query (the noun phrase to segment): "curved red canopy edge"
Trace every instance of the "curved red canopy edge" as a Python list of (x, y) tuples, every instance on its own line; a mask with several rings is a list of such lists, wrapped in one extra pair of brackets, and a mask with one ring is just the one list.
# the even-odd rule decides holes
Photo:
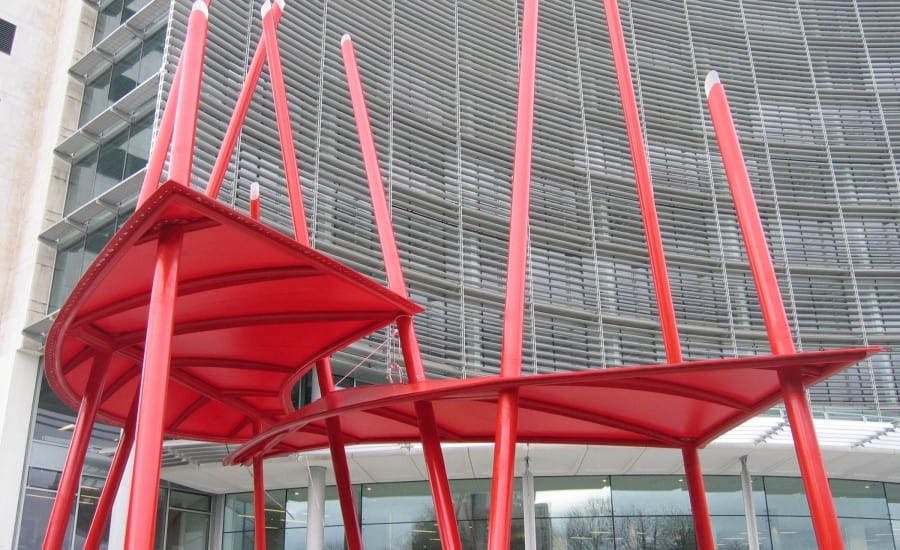
[(167, 436), (222, 442), (242, 441), (258, 432), (253, 423), (265, 428), (291, 409), (290, 392), (294, 382), (313, 366), (314, 362), (387, 325), (399, 317), (419, 313), (422, 308), (355, 271), (189, 188), (170, 181), (161, 187), (142, 205), (104, 248), (71, 293), (49, 333), (46, 348), (46, 374), (53, 391), (77, 411), (97, 354), (111, 353), (98, 416), (104, 422), (123, 426), (134, 400), (140, 378), (157, 240), (162, 225), (179, 224), (185, 233), (182, 253), (164, 428)]
[(800, 371), (806, 388), (882, 350), (879, 346), (783, 355), (717, 359), (674, 364), (616, 368), (515, 377), (496, 377), (360, 387), (336, 392), (285, 417), (278, 425), (248, 441), (224, 460), (226, 464), (250, 464), (254, 458), (265, 458), (327, 447), (327, 439), (323, 432), (324, 420), (339, 415), (347, 442), (356, 444), (418, 441), (414, 403), (425, 400), (433, 404), (441, 440), (448, 442), (493, 442), (496, 426), (497, 395), (502, 391), (517, 388), (519, 415), (517, 441), (529, 443), (560, 443), (665, 447), (704, 446), (723, 433), (781, 401), (778, 371), (785, 368)]

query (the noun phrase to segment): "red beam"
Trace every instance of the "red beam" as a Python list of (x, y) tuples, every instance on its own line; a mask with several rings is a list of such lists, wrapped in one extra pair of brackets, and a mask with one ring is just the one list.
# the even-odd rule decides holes
[(163, 110), (158, 130), (150, 156), (137, 203), (135, 208), (140, 208), (158, 187), (162, 176), (162, 172), (172, 140), (177, 104), (177, 98), (180, 92), (182, 73), (182, 61), (179, 59), (167, 101)]
[(95, 356), (87, 386), (79, 408), (71, 443), (67, 451), (56, 498), (53, 503), (43, 546), (44, 550), (58, 550), (62, 545), (68, 525), (73, 502), (79, 486), (83, 466), (96, 416), (102, 397), (102, 390), (108, 371), (110, 356), (107, 352)]
[(172, 149), (169, 168), (169, 178), (185, 186), (190, 186), (202, 77), (208, 27), (208, 6), (201, 0), (195, 0), (188, 23), (187, 33), (182, 52), (182, 59), (184, 70), (177, 100), (174, 131), (172, 138)]
[(607, 415), (585, 410), (530, 398), (519, 398), (519, 407), (557, 415), (569, 418), (573, 418), (596, 424), (604, 425), (644, 436), (671, 447), (679, 447), (684, 444), (684, 441), (666, 433), (650, 427)]
[[(341, 42), (342, 52), (361, 149), (364, 161), (379, 239), (386, 268), (388, 287), (403, 297), (409, 298), (384, 188), (384, 182), (380, 168), (357, 61), (352, 41), (348, 35), (343, 35)], [(451, 550), (461, 549), (461, 543), (450, 489), (432, 405), (427, 402), (417, 402), (415, 406), (427, 469), (443, 548)], [(425, 372), (412, 318), (402, 317), (397, 320), (398, 331), (408, 377), (411, 382), (425, 381)]]
[(604, 6), (623, 111), (626, 130), (629, 142), (648, 251), (649, 260), (653, 279), (666, 357), (669, 363), (679, 363), (683, 361), (665, 256), (647, 155), (644, 145), (644, 138), (633, 85), (625, 40), (617, 2), (616, 0), (604, 0)]
[(744, 240), (772, 352), (779, 355), (795, 353), (795, 349), (779, 286), (742, 152), (726, 95), (717, 73), (713, 70), (707, 77), (705, 85), (709, 109), (739, 223)]
[(309, 246), (309, 238), (301, 190), (301, 186), (288, 106), (282, 66), (277, 39), (274, 13), (279, 9), (271, 10), (271, 4), (267, 0), (262, 9), (263, 32), (265, 47), (269, 68), (278, 131), (281, 144), (283, 163), (287, 185), (295, 239), (300, 243)]
[[(265, 37), (260, 37), (237, 101), (207, 185), (205, 193), (212, 198), (217, 198), (236, 144), (239, 137), (255, 90), (261, 75), (266, 56)], [(277, 1), (273, 9), (272, 16), (274, 21), (276, 27), (280, 21), (283, 10), (282, 2)]]
[(95, 510), (84, 546), (84, 550), (98, 550), (110, 520), (111, 513), (134, 442), (135, 428), (138, 402), (135, 398), (127, 419), (110, 466), (108, 475)]
[[(307, 266), (297, 266), (295, 267), (278, 267), (243, 270), (198, 277), (180, 282), (179, 287), (179, 296), (186, 296), (199, 293), (258, 283), (272, 282), (316, 276), (323, 274), (320, 270)], [(140, 307), (144, 307), (149, 302), (150, 292), (140, 292), (128, 297), (124, 297), (114, 302), (80, 314), (73, 323), (74, 328), (110, 316)]]

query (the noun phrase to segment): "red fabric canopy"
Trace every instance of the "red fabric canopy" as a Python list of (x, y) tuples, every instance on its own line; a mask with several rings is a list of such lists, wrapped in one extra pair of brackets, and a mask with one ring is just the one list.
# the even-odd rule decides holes
[(336, 392), (285, 417), (276, 427), (252, 439), (225, 459), (226, 464), (249, 464), (255, 456), (269, 457), (327, 447), (323, 420), (339, 415), (347, 443), (411, 442), (419, 440), (414, 407), (415, 401), (428, 401), (433, 404), (441, 439), (446, 442), (493, 442), (496, 429), (496, 401), (499, 391), (517, 388), (519, 416), (517, 441), (528, 443), (559, 443), (669, 447), (700, 446), (781, 401), (778, 369), (801, 370), (805, 386), (812, 385), (883, 349), (871, 347), (785, 355), (706, 360), (672, 365), (640, 366), (503, 378), (496, 377), (360, 387)]
[(122, 426), (132, 405), (140, 377), (158, 231), (163, 224), (180, 224), (185, 230), (179, 277), (179, 293), (175, 306), (175, 324), (165, 423), (166, 436), (225, 442), (241, 441), (255, 434), (254, 421), (265, 428), (292, 408), (289, 395), (295, 381), (313, 366), (315, 360), (328, 355), (406, 315), (418, 314), (421, 308), (353, 270), (197, 192), (172, 182), (160, 187), (115, 235), (84, 275), (64, 305), (49, 334), (46, 347), (46, 371), (50, 386), (63, 401), (77, 410), (97, 353), (112, 352), (99, 413), (101, 421)]

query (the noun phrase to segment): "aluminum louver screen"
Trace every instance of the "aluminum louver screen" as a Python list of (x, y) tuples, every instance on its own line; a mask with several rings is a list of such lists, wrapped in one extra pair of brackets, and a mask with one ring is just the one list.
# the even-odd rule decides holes
[[(644, 126), (685, 354), (690, 359), (769, 352), (756, 297), (703, 98), (702, 81), (708, 69), (718, 69), (727, 87), (797, 344), (806, 350), (860, 344), (900, 345), (900, 274), (900, 183), (894, 149), (900, 141), (900, 6), (880, 1), (662, 0), (620, 2)], [(279, 31), (309, 225), (316, 247), (379, 279), (383, 271), (339, 51), (340, 35), (349, 31), (355, 41), (412, 296), (429, 310), (417, 320), (427, 365), (434, 376), (477, 376), (498, 372), (517, 75), (518, 3), (329, 0), (289, 3)], [(602, 6), (595, 1), (546, 2), (541, 9), (525, 362), (524, 372), (611, 367), (664, 360), (642, 228)], [(234, 0), (221, 0), (211, 5), (211, 31), (195, 175), (204, 183), (260, 30), (258, 7)], [(290, 226), (268, 77), (265, 72), (221, 198), (245, 209), (250, 182), (262, 185), (263, 218), (285, 230)], [(862, 365), (812, 390), (816, 402), (887, 412), (899, 409), (897, 353)], [(353, 374), (361, 380), (383, 381), (390, 354), (386, 345)], [(336, 356), (335, 368), (346, 373), (382, 341), (375, 339)], [(182, 37), (188, 7), (179, 2), (172, 33)], [(170, 63), (179, 52), (178, 38), (168, 49)]]

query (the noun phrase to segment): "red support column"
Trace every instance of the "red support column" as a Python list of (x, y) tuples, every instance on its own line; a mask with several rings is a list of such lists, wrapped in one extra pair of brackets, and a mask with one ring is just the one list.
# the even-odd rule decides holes
[(110, 357), (109, 352), (100, 352), (95, 356), (86, 389), (80, 405), (70, 446), (68, 450), (56, 498), (52, 508), (43, 545), (44, 550), (57, 550), (61, 548), (68, 525), (73, 502), (78, 489), (82, 470), (96, 416), (102, 397), (102, 391), (108, 370)]
[[(539, 0), (525, 0), (523, 4), (516, 135), (513, 166), (507, 276), (500, 371), (502, 377), (516, 377), (521, 375), (528, 240), (531, 167), (534, 119), (534, 102), (536, 78), (537, 37)], [(499, 393), (498, 403), (488, 536), (488, 547), (492, 549), (509, 548), (518, 410), (518, 393), (515, 389)]]
[(254, 504), (254, 526), (255, 546), (256, 550), (266, 550), (266, 514), (265, 509), (266, 497), (264, 481), (263, 460), (260, 456), (253, 459)]
[(126, 528), (126, 548), (133, 550), (154, 548), (155, 525), (160, 472), (166, 395), (169, 377), (171, 350), (174, 322), (174, 309), (178, 283), (178, 272), (183, 236), (179, 228), (163, 227), (160, 235), (149, 310), (147, 333), (139, 394), (139, 401), (136, 428), (134, 469)]
[[(359, 520), (354, 498), (343, 436), (339, 418), (331, 417), (326, 420), (329, 444), (335, 476), (341, 510), (345, 528), (346, 540), (349, 550), (362, 550), (362, 540)], [(321, 394), (324, 398), (335, 390), (330, 363), (328, 358), (317, 361), (316, 366), (317, 376)]]
[(85, 550), (97, 550), (101, 543), (110, 519), (112, 509), (134, 442), (135, 426), (138, 402), (136, 398), (128, 417), (111, 464), (107, 479), (102, 490), (93, 519), (91, 523), (84, 547)]
[(648, 161), (632, 79), (617, 0), (604, 0), (604, 7), (623, 110), (624, 120), (629, 142), (648, 251), (648, 255), (653, 279), (667, 361), (671, 363), (679, 363), (683, 361), (669, 279)]
[[(225, 135), (207, 185), (205, 193), (212, 198), (216, 198), (219, 192), (232, 155), (248, 111), (253, 94), (261, 75), (266, 56), (265, 38), (261, 37), (253, 56)], [(283, 11), (283, 1), (277, 1), (273, 7), (274, 26), (278, 26)]]
[(702, 471), (697, 447), (683, 447), (682, 453), (688, 487), (697, 544), (698, 550), (715, 550), (716, 546), (711, 524)]
[[(386, 268), (388, 286), (400, 296), (409, 297), (384, 189), (384, 183), (380, 168), (357, 61), (352, 41), (348, 35), (343, 35), (341, 42), (344, 64), (372, 201), (378, 233)], [(429, 402), (419, 402), (415, 404), (420, 434), (443, 548), (453, 550), (461, 549), (461, 545), (456, 518), (433, 408)], [(414, 382), (424, 381), (426, 376), (412, 318), (405, 317), (397, 320), (398, 331), (409, 381)]]
[(301, 186), (297, 160), (295, 151), (282, 67), (276, 32), (274, 14), (269, 1), (267, 0), (262, 8), (263, 31), (274, 100), (277, 127), (281, 143), (283, 162), (288, 191), (295, 237), (301, 243), (308, 244), (309, 240), (301, 191)]
[[(790, 354), (795, 352), (788, 321), (768, 247), (725, 91), (716, 72), (707, 75), (705, 85), (711, 117), (747, 251), (772, 351), (776, 354)], [(842, 549), (843, 545), (840, 528), (801, 375), (798, 371), (783, 369), (778, 374), (818, 544), (821, 549)]]
[(800, 373), (782, 370), (778, 373), (800, 469), (818, 546), (820, 550), (840, 550), (844, 548), (842, 536), (820, 449)]

